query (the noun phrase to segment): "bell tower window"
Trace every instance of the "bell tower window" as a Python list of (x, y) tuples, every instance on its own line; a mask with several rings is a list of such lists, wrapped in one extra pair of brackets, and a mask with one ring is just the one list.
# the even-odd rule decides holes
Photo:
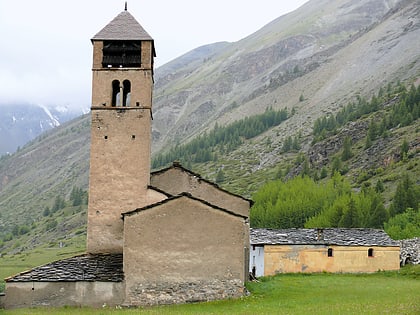
[(118, 80), (114, 80), (112, 83), (112, 107), (119, 106), (120, 102), (120, 83)]
[(141, 41), (128, 41), (116, 40), (114, 41), (104, 41), (103, 52), (102, 67), (105, 68), (138, 67), (142, 66), (141, 65)]
[(123, 106), (127, 106), (128, 107), (130, 106), (131, 92), (131, 84), (129, 80), (124, 80), (123, 83)]

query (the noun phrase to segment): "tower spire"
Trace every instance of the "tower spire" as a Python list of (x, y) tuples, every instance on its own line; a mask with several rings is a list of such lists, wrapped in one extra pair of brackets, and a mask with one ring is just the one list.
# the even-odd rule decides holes
[(125, 11), (127, 11), (127, 1), (125, 1)]

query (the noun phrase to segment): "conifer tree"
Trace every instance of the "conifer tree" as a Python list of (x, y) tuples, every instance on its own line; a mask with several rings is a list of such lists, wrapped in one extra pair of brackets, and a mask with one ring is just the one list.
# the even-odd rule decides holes
[(224, 183), (225, 177), (224, 173), (222, 169), (220, 169), (217, 174), (216, 177), (215, 182), (218, 184), (222, 183), (223, 181)]
[(342, 227), (351, 228), (358, 227), (358, 217), (357, 210), (355, 202), (353, 198), (351, 198), (348, 204), (348, 206), (347, 211), (345, 211), (340, 221), (339, 226)]
[(418, 205), (420, 201), (420, 193), (419, 188), (414, 185), (407, 173), (403, 177), (400, 181), (397, 187), (392, 203), (390, 207), (390, 215), (391, 217), (404, 212), (407, 208), (411, 208), (417, 210), (418, 210)]
[(343, 145), (343, 151), (341, 157), (342, 161), (346, 161), (350, 159), (353, 155), (351, 147), (352, 146), (352, 142), (351, 138), (347, 136), (344, 140)]

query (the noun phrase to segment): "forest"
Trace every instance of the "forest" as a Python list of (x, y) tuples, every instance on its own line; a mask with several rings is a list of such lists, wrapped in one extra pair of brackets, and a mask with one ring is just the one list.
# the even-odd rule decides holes
[(152, 162), (152, 168), (155, 169), (166, 165), (176, 160), (180, 161), (187, 166), (191, 163), (202, 163), (217, 160), (217, 156), (216, 151), (221, 154), (225, 154), (231, 152), (242, 144), (244, 140), (252, 138), (264, 132), (273, 127), (278, 125), (290, 117), (287, 109), (276, 111), (271, 108), (267, 108), (264, 113), (242, 119), (226, 126), (220, 126), (217, 124), (209, 133), (205, 133), (197, 137), (190, 142), (181, 145), (179, 144), (172, 148), (168, 152), (156, 155)]
[(255, 203), (251, 210), (251, 226), (277, 229), (288, 228), (340, 227), (353, 228), (384, 228), (395, 239), (409, 238), (420, 235), (420, 213), (419, 209), (420, 197), (420, 189), (406, 173), (399, 183), (391, 205), (387, 208), (383, 205), (380, 183), (374, 187), (363, 185), (360, 191), (355, 191), (345, 177), (336, 172), (331, 178), (324, 182), (317, 182), (308, 176), (299, 176), (287, 181), (280, 180), (268, 182), (252, 197)]
[(343, 126), (350, 121), (354, 121), (365, 115), (378, 111), (383, 106), (391, 106), (391, 110), (387, 114), (383, 116), (380, 122), (372, 121), (368, 135), (371, 140), (379, 136), (386, 137), (389, 129), (399, 126), (406, 126), (411, 124), (420, 117), (420, 85), (416, 88), (413, 84), (408, 91), (404, 85), (398, 82), (394, 88), (390, 83), (386, 89), (382, 88), (379, 90), (378, 95), (374, 95), (370, 101), (358, 96), (356, 102), (352, 102), (339, 111), (336, 115), (326, 115), (316, 120), (313, 127), (314, 143), (319, 141), (336, 132), (338, 128)]
[[(353, 185), (344, 176), (348, 170), (343, 163), (353, 156), (351, 139), (347, 137), (343, 140), (342, 154), (333, 156), (329, 166), (331, 173), (329, 179), (325, 166), (319, 173), (311, 169), (307, 157), (299, 158), (303, 166), (299, 175), (290, 179), (285, 178), (266, 183), (252, 196), (255, 203), (251, 211), (251, 226), (256, 227), (282, 228), (349, 227), (384, 228), (393, 239), (401, 239), (420, 236), (420, 187), (408, 172), (402, 175), (389, 205), (384, 205), (383, 198), (384, 184), (379, 178), (374, 185), (363, 179), (368, 174), (362, 171), (359, 176), (359, 182)], [(388, 137), (393, 128), (407, 126), (416, 122), (420, 116), (420, 88), (412, 85), (408, 91), (403, 84), (397, 83), (393, 88), (391, 84), (385, 89), (381, 89), (369, 102), (358, 96), (356, 102), (347, 105), (335, 115), (327, 115), (316, 120), (313, 127), (313, 144), (335, 133), (347, 123), (383, 109), (380, 114), (371, 119), (363, 148), (369, 148), (376, 139)], [(403, 140), (399, 152), (400, 159), (405, 162), (409, 149), (407, 141)]]

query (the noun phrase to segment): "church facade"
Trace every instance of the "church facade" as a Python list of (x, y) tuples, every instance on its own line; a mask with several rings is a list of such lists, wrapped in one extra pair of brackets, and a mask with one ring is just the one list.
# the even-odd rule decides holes
[(91, 124), (91, 141), (87, 238), (87, 250), (85, 254), (44, 265), (6, 279), (5, 307), (58, 306), (148, 305), (194, 302), (239, 297), (244, 294), (244, 284), (248, 276), (249, 246), (249, 212), (251, 201), (226, 191), (176, 163), (166, 169), (151, 174), (151, 142), (154, 41), (130, 13), (125, 9), (92, 38), (93, 51)]

